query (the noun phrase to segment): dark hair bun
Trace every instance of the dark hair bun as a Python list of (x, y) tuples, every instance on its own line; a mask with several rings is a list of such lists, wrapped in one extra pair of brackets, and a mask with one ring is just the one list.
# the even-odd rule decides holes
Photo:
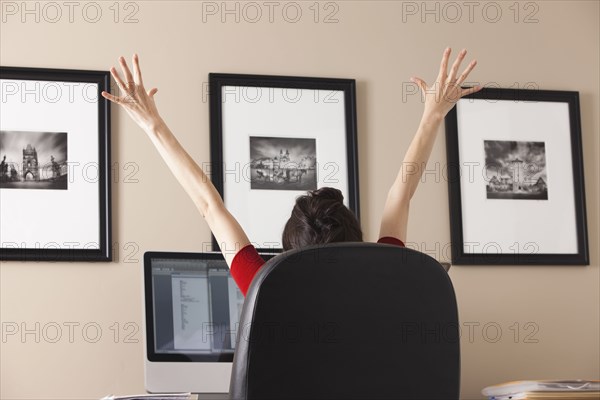
[(328, 187), (310, 191), (305, 195), (297, 197), (292, 213), (284, 228), (282, 242), (284, 250), (299, 248), (313, 244), (321, 244), (334, 242), (355, 241), (362, 241), (362, 232), (359, 222), (356, 217), (343, 203), (344, 198), (342, 193), (339, 189)]
[(322, 187), (322, 188), (308, 192), (310, 196), (318, 200), (333, 200), (342, 204), (344, 199), (342, 192), (338, 189), (329, 187)]

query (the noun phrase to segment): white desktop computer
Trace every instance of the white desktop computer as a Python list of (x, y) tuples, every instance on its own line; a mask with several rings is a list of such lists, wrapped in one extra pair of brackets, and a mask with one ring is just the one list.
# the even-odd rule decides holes
[[(191, 253), (147, 252), (144, 257), (145, 339), (145, 389), (151, 393), (182, 392), (219, 394), (228, 392), (239, 318), (244, 298), (229, 273), (229, 269), (221, 253)], [(275, 254), (260, 254), (266, 261)]]

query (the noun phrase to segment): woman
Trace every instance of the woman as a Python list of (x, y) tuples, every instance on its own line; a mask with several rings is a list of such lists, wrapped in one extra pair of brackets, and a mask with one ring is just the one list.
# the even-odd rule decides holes
[[(223, 255), (240, 290), (245, 294), (252, 279), (264, 262), (237, 221), (225, 207), (221, 197), (203, 171), (184, 149), (159, 115), (154, 99), (157, 89), (146, 90), (143, 83), (137, 53), (133, 57), (133, 75), (122, 56), (119, 60), (125, 81), (112, 66), (111, 73), (124, 96), (118, 97), (102, 91), (103, 97), (122, 106), (131, 117), (147, 134), (173, 173), (189, 195), (207, 222), (221, 249), (235, 249), (235, 251), (223, 250)], [(405, 245), (409, 205), (432, 149), (438, 129), (446, 114), (461, 97), (481, 90), (480, 86), (464, 89), (460, 86), (475, 66), (477, 61), (472, 61), (461, 75), (457, 77), (458, 70), (467, 50), (461, 50), (448, 75), (448, 62), (451, 50), (447, 48), (444, 52), (436, 82), (429, 87), (421, 78), (410, 78), (420, 87), (425, 99), (424, 112), (418, 129), (408, 149), (397, 177), (388, 194), (383, 213), (378, 242)], [(348, 241), (362, 241), (362, 232), (359, 223), (352, 212), (343, 205), (343, 196), (339, 190), (331, 188), (321, 188), (298, 198), (282, 235), (284, 249), (299, 248), (313, 244)], [(415, 173), (407, 174), (402, 169), (405, 165), (420, 166)]]

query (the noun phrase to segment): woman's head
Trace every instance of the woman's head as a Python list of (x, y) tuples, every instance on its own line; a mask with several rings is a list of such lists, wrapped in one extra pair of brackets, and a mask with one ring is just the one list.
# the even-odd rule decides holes
[(359, 223), (355, 216), (343, 203), (343, 196), (340, 190), (328, 187), (324, 187), (317, 190), (310, 191), (305, 195), (298, 197), (290, 217), (285, 226), (282, 237), (282, 242), (284, 250), (299, 248), (315, 244), (322, 244), (334, 242), (362, 241), (362, 231)]

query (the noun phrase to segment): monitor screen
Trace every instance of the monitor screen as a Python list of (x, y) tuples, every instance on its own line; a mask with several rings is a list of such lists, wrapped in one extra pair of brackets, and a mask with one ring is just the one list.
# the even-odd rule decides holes
[[(150, 252), (145, 254), (145, 280), (147, 355), (149, 361), (169, 361), (232, 362), (238, 328), (238, 323), (242, 309), (244, 298), (230, 274), (229, 269), (221, 253), (168, 253)], [(261, 254), (265, 261), (274, 255)]]

